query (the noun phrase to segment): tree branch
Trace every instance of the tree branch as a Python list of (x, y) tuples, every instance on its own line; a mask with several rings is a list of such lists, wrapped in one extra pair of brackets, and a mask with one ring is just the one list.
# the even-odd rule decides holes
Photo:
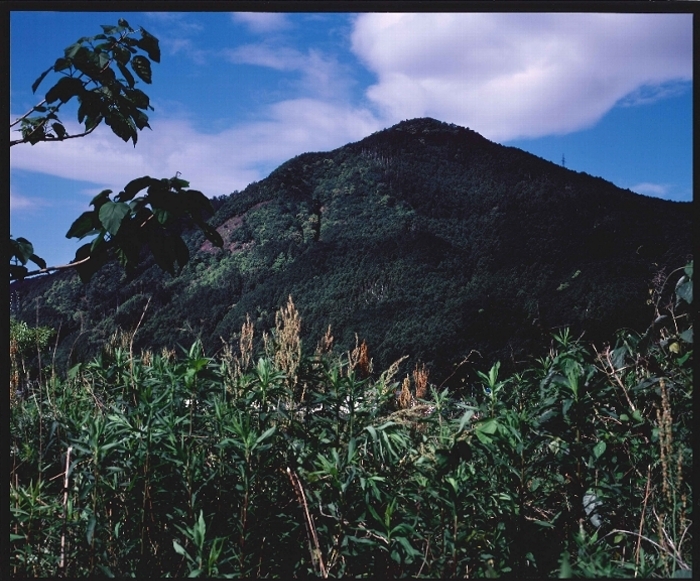
[(24, 275), (24, 279), (25, 278), (42, 274), (49, 274), (54, 271), (58, 271), (71, 269), (86, 263), (91, 259), (91, 255), (87, 257), (78, 261), (63, 265), (55, 266), (48, 267), (29, 272)]
[(40, 103), (36, 105), (26, 113), (20, 117), (14, 122), (10, 124), (10, 128), (14, 127), (15, 125), (19, 123), (39, 107), (46, 103), (46, 99), (43, 99)]
[[(88, 130), (82, 133), (73, 135), (68, 135), (61, 137), (48, 137), (40, 141), (48, 142), (53, 141), (62, 141), (73, 138), (83, 137), (93, 132), (99, 124), (99, 123)], [(10, 141), (10, 146), (18, 144), (27, 142), (29, 137), (28, 135), (27, 137), (19, 140)], [(44, 126), (42, 125), (38, 126), (37, 129)]]

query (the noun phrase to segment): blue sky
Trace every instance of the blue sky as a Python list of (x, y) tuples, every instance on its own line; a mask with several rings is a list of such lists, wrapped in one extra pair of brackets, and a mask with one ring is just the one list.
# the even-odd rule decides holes
[[(66, 264), (84, 241), (67, 240), (64, 234), (96, 193), (106, 188), (119, 192), (131, 179), (145, 175), (170, 178), (177, 172), (209, 196), (228, 194), (264, 177), (286, 160), (303, 152), (331, 150), (407, 119), (426, 116), (467, 127), (496, 142), (520, 148), (560, 164), (564, 155), (567, 168), (595, 175), (642, 194), (680, 201), (692, 200), (692, 14), (497, 14), (167, 13), (10, 12), (10, 122), (37, 104), (59, 76), (50, 74), (33, 95), (31, 83), (80, 37), (101, 33), (100, 24), (115, 24), (124, 17), (133, 28), (143, 27), (160, 40), (162, 59), (153, 69), (153, 85), (140, 84), (156, 110), (148, 112), (152, 129), (141, 132), (135, 148), (101, 127), (87, 137), (59, 143), (24, 144), (11, 147), (10, 168), (11, 235), (27, 237), (50, 265)], [(69, 129), (78, 129), (74, 108), (66, 107), (61, 118)]]

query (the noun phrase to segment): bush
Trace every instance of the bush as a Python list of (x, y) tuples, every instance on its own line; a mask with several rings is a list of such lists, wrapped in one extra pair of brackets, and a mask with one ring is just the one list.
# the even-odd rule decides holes
[(564, 330), (553, 336), (549, 353), (518, 374), (502, 378), (499, 363), (481, 372), (466, 399), (430, 382), (427, 369), (421, 365), (401, 379), (402, 359), (381, 373), (374, 373), (366, 343), (345, 354), (334, 353), (330, 327), (314, 352), (300, 344), (300, 319), (291, 300), (277, 313), (275, 331), (257, 340), (249, 318), (241, 329), (239, 346), (225, 344), (218, 358), (207, 357), (199, 343), (180, 353), (131, 352), (132, 340), (114, 344), (100, 358), (75, 366), (67, 379), (13, 406), (11, 417), (11, 566), (14, 575), (283, 577), (304, 576), (397, 577), (684, 576), (692, 567), (692, 489), (690, 485), (692, 418), (692, 264), (676, 286), (675, 302), (656, 307), (663, 320), (642, 336), (620, 331), (614, 346), (587, 347)]

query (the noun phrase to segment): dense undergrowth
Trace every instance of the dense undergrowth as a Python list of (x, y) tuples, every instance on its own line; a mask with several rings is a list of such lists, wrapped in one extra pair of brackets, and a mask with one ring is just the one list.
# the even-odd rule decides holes
[(26, 385), (30, 371), (18, 361), (33, 342), (47, 346), (47, 333), (23, 327), (24, 344), (15, 342), (11, 382), (10, 507), (11, 574), (18, 576), (196, 576), (241, 577), (341, 576), (360, 577), (647, 577), (690, 576), (692, 565), (692, 263), (666, 305), (654, 290), (657, 320), (644, 335), (622, 329), (611, 345), (589, 346), (562, 329), (552, 337), (550, 352), (516, 374), (502, 378), (497, 362), (459, 396), (431, 383), (427, 369), (419, 365), (402, 377), (398, 362), (381, 373), (375, 371), (365, 342), (343, 355), (334, 351), (331, 328), (313, 349), (300, 345), (300, 318), (291, 300), (277, 312), (275, 331), (257, 340), (252, 323), (243, 324), (237, 345), (226, 345), (218, 358), (206, 357), (199, 342), (181, 352), (133, 353), (133, 333), (115, 336), (97, 359), (75, 366), (64, 380), (45, 368), (36, 384)]

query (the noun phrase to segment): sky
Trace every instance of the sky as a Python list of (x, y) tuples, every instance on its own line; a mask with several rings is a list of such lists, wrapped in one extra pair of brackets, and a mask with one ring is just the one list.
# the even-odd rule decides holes
[[(50, 266), (68, 263), (85, 241), (64, 238), (69, 227), (101, 189), (121, 190), (130, 180), (146, 175), (162, 179), (177, 174), (208, 196), (227, 195), (263, 178), (283, 162), (304, 152), (331, 150), (407, 119), (429, 117), (472, 129), (492, 141), (522, 149), (576, 171), (598, 176), (640, 194), (678, 201), (692, 200), (692, 14), (534, 13), (286, 13), (56, 12), (16, 11), (10, 12), (10, 123), (31, 109), (60, 77), (50, 73), (33, 95), (31, 85), (78, 38), (102, 33), (100, 26), (124, 18), (134, 28), (142, 27), (160, 40), (161, 63), (153, 65), (153, 83), (136, 85), (148, 95), (155, 110), (147, 112), (151, 129), (140, 131), (136, 147), (119, 139), (103, 124), (87, 137), (58, 143), (20, 144), (10, 148), (10, 226), (13, 237), (26, 237)], [(68, 102), (60, 117), (69, 132), (79, 132), (75, 108)]]

